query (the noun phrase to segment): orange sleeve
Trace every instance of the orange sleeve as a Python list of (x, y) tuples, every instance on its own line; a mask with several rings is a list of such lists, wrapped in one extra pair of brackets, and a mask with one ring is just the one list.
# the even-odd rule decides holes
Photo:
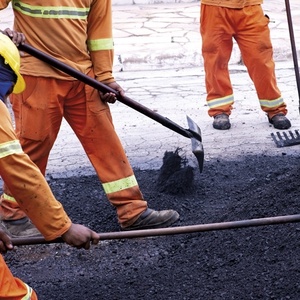
[(88, 18), (87, 37), (88, 50), (89, 50), (93, 67), (94, 73), (97, 80), (107, 83), (114, 81), (114, 78), (112, 74), (114, 51), (113, 46), (112, 23), (112, 9), (111, 0), (94, 0), (90, 10)]
[(64, 210), (61, 203), (56, 200), (46, 180), (38, 168), (23, 151), (19, 142), (16, 137), (11, 121), (9, 113), (4, 103), (0, 100), (0, 113), (1, 117), (0, 122), (0, 175), (12, 193), (14, 197), (20, 206), (47, 240), (52, 240), (66, 232), (71, 227), (71, 221)]
[(36, 300), (38, 299), (36, 294), (34, 290), (21, 280), (20, 279), (13, 276), (13, 275), (6, 264), (1, 254), (0, 256), (0, 299), (27, 299)]

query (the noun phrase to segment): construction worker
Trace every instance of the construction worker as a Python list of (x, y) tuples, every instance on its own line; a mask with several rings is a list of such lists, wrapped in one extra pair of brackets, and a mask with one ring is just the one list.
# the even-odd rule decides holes
[[(149, 208), (143, 197), (132, 169), (124, 150), (114, 128), (108, 103), (116, 102), (116, 95), (112, 93), (104, 94), (52, 67), (44, 62), (24, 53), (21, 59), (21, 72), (26, 83), (26, 89), (23, 93), (10, 96), (15, 118), (17, 135), (24, 151), (45, 175), (49, 154), (57, 136), (63, 118), (65, 118), (75, 132), (95, 170), (110, 202), (116, 209), (119, 223), (122, 229), (126, 230), (165, 227), (169, 226), (179, 219), (179, 214), (173, 210), (156, 211)], [(28, 44), (105, 84), (124, 95), (124, 91), (116, 82), (112, 74), (113, 60), (112, 17), (111, 0), (94, 0), (90, 1), (68, 0), (61, 1), (51, 0), (44, 1), (36, 0), (0, 0), (0, 9), (5, 9), (11, 1), (14, 14), (14, 30), (24, 33)], [(38, 233), (26, 217), (26, 213), (20, 209), (11, 192), (5, 184), (1, 202), (0, 213), (5, 225), (13, 236), (30, 236)], [(86, 203), (82, 203), (83, 210)]]
[[(90, 243), (97, 244), (99, 241), (99, 235), (95, 232), (80, 224), (73, 224), (60, 203), (54, 197), (43, 175), (38, 168), (23, 151), (15, 133), (10, 116), (9, 112), (5, 104), (6, 98), (11, 92), (18, 93), (22, 92), (25, 87), (25, 83), (19, 71), (20, 63), (20, 58), (18, 50), (12, 40), (18, 43), (24, 41), (24, 36), (18, 32), (9, 31), (12, 39), (1, 33), (0, 34), (0, 131), (0, 175), (13, 193), (16, 200), (38, 229), (44, 236), (46, 240), (52, 240), (61, 236), (67, 244), (77, 248), (81, 248), (90, 249)], [(0, 256), (0, 299), (25, 299), (32, 300), (37, 299), (37, 295), (29, 286), (19, 279), (13, 276), (1, 255)], [(5, 232), (5, 228), (0, 227), (0, 252), (4, 253), (9, 250), (14, 249), (10, 238)]]
[(234, 97), (228, 69), (228, 63), (231, 55), (234, 37), (240, 49), (242, 56), (242, 60), (246, 67), (251, 78), (254, 83), (261, 108), (266, 114), (269, 122), (277, 129), (287, 129), (291, 127), (291, 123), (286, 116), (287, 112), (286, 105), (278, 88), (275, 75), (275, 67), (273, 59), (273, 50), (270, 37), (269, 22), (268, 16), (264, 14), (261, 5), (264, 0), (201, 0), (200, 30), (202, 38), (202, 54), (204, 59), (205, 79), (207, 93), (208, 115), (214, 118), (213, 127), (220, 130), (228, 130), (231, 126), (229, 118), (234, 102)]

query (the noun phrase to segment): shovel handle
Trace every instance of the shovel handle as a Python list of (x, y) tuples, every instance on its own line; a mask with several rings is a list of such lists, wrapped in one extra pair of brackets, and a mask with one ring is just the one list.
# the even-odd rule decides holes
[(152, 119), (183, 136), (189, 138), (193, 137), (201, 141), (201, 137), (192, 131), (185, 129), (167, 118), (142, 105), (139, 103), (126, 96), (121, 96), (119, 92), (100, 82), (75, 69), (51, 56), (25, 43), (18, 46), (19, 50), (26, 52), (31, 55), (45, 62), (63, 72), (83, 82), (104, 93), (110, 92), (114, 93), (119, 101), (128, 106)]

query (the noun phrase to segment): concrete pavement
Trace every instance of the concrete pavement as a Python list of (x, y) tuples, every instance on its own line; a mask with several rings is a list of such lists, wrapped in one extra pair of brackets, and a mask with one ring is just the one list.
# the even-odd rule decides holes
[[(232, 128), (228, 131), (217, 131), (212, 128), (212, 119), (208, 117), (205, 95), (203, 63), (201, 55), (201, 41), (199, 31), (199, 1), (174, 1), (170, 3), (123, 5), (113, 5), (115, 56), (114, 76), (126, 91), (127, 96), (165, 116), (187, 129), (186, 115), (190, 116), (201, 128), (205, 153), (205, 161), (223, 159), (242, 159), (244, 155), (300, 155), (300, 145), (287, 148), (276, 148), (269, 134), (276, 131), (268, 124), (266, 116), (260, 109), (254, 87), (244, 66), (238, 64), (240, 57), (238, 49), (235, 45), (230, 63), (231, 77), (235, 94), (235, 103), (231, 118)], [(134, 168), (147, 169), (158, 169), (162, 164), (162, 158), (165, 151), (174, 151), (178, 146), (185, 153), (191, 165), (196, 167), (196, 161), (191, 151), (190, 139), (183, 137), (119, 102), (111, 106), (116, 129), (122, 141), (127, 154)], [(293, 124), (291, 130), (300, 129), (299, 100), (291, 51), (284, 1), (274, 0), (265, 0), (263, 7), (271, 21), (270, 25), (278, 83), (289, 110), (288, 116)], [(95, 174), (74, 134), (66, 123), (64, 122), (50, 157), (47, 175), (55, 177), (64, 177)], [(300, 41), (300, 2), (293, 0), (291, 4), (296, 42)], [(11, 9), (0, 12), (1, 28), (11, 27), (12, 18)]]

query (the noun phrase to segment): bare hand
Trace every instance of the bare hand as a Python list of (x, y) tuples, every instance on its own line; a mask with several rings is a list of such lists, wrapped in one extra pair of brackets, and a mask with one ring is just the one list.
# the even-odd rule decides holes
[(10, 37), (13, 42), (16, 46), (20, 46), (19, 45), (24, 43), (25, 41), (25, 35), (22, 33), (15, 31), (14, 31), (9, 28), (7, 28), (3, 31), (1, 31), (5, 34)]
[[(115, 93), (110, 92), (105, 94), (101, 92), (99, 92), (101, 98), (103, 102), (114, 103), (116, 102), (117, 98)], [(124, 91), (118, 83), (114, 82), (113, 82), (111, 83), (105, 84), (108, 86), (119, 93), (122, 96), (126, 95)]]
[(66, 233), (62, 235), (63, 240), (68, 244), (73, 247), (75, 247), (78, 249), (83, 248), (87, 250), (90, 248), (91, 243), (95, 245), (98, 244), (100, 238), (98, 234), (90, 229), (82, 225), (78, 224), (72, 224), (70, 228)]
[(5, 253), (9, 250), (12, 250), (13, 248), (13, 246), (10, 238), (4, 231), (0, 229), (0, 251), (1, 253)]

